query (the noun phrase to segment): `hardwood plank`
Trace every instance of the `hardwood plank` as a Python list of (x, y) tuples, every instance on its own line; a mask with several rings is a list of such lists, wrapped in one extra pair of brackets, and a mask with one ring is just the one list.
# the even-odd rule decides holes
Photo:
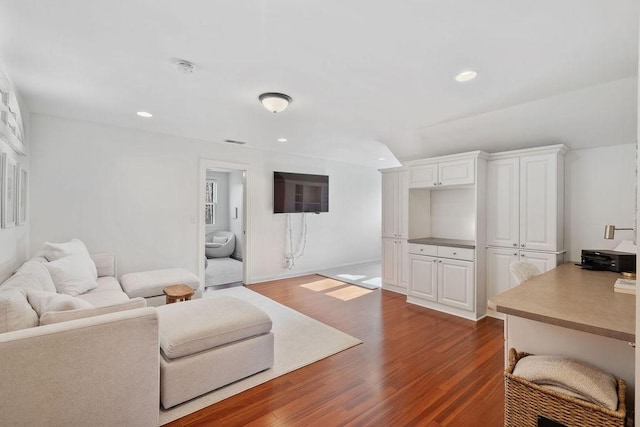
[(308, 426), (412, 425), (434, 426), (500, 426), (503, 422), (504, 399), (503, 378), (503, 322), (489, 317), (476, 323), (406, 303), (405, 296), (379, 289), (344, 301), (330, 295), (343, 296), (349, 291), (336, 292), (351, 286), (315, 275), (309, 275), (248, 286), (249, 288), (307, 315), (363, 340), (362, 344), (280, 377), (168, 424), (172, 427), (190, 427), (216, 425), (283, 426), (303, 425)]

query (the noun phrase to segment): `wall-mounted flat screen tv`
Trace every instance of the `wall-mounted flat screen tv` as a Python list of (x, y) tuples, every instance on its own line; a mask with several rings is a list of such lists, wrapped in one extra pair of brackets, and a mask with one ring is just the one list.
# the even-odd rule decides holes
[(329, 177), (325, 175), (316, 175), (296, 173), (280, 172), (274, 172), (273, 187), (273, 193), (274, 213), (288, 213), (311, 212), (315, 213), (328, 212), (329, 208)]

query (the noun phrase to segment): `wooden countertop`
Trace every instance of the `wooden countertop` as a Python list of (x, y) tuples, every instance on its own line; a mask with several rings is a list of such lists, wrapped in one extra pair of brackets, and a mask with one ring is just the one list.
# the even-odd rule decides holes
[(489, 302), (489, 307), (499, 312), (572, 329), (635, 343), (635, 295), (614, 292), (613, 287), (616, 279), (623, 276), (615, 272), (585, 270), (571, 262), (563, 264), (554, 269), (533, 278), (492, 298)]

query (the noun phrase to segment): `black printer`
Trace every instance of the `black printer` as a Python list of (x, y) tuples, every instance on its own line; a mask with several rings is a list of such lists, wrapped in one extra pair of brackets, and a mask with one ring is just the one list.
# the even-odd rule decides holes
[(626, 252), (622, 252), (610, 250), (582, 250), (581, 259), (581, 264), (582, 268), (597, 270), (607, 270), (617, 272), (636, 272), (636, 254)]

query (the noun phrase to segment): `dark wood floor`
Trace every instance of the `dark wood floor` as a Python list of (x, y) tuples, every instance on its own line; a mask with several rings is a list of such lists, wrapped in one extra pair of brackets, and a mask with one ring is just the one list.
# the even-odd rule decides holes
[[(476, 323), (406, 303), (406, 297), (392, 292), (376, 290), (349, 300), (341, 300), (326, 294), (340, 288), (349, 296), (349, 291), (359, 291), (363, 289), (313, 275), (248, 286), (253, 290), (362, 340), (362, 344), (280, 377), (173, 422), (169, 426), (245, 425), (262, 426), (330, 426), (359, 425), (394, 426), (499, 426), (503, 423), (504, 394), (502, 377), (503, 363), (503, 321), (489, 318)], [(332, 287), (323, 291), (316, 291), (300, 286), (311, 283), (313, 287)]]

